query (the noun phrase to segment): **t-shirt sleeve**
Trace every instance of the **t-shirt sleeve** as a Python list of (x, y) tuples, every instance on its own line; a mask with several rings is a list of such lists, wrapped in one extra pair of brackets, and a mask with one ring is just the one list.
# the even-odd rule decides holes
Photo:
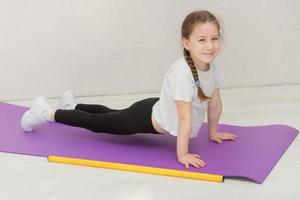
[(179, 72), (174, 72), (171, 74), (169, 74), (169, 81), (171, 92), (172, 99), (175, 100), (188, 102), (192, 102), (193, 94), (194, 93), (193, 88), (193, 82), (187, 74), (183, 73), (181, 73), (178, 71)]
[(220, 88), (223, 87), (224, 81), (224, 75), (220, 66), (220, 65), (214, 63), (214, 70), (215, 82), (215, 86), (216, 88)]

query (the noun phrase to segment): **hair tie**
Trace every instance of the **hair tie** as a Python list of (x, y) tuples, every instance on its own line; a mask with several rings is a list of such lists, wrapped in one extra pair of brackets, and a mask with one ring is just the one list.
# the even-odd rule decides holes
[(196, 81), (195, 82), (196, 87), (200, 87), (200, 81), (198, 80)]

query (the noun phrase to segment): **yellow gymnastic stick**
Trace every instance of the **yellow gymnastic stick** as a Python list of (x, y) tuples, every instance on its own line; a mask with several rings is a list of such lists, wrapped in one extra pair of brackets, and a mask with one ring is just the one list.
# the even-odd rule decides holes
[(48, 161), (51, 162), (69, 164), (85, 166), (112, 169), (128, 171), (134, 172), (138, 172), (150, 174), (161, 175), (178, 177), (196, 179), (210, 181), (219, 182), (223, 182), (223, 176), (219, 175), (209, 174), (200, 173), (184, 171), (168, 169), (152, 167), (134, 165), (128, 164), (124, 164), (109, 162), (98, 161), (92, 160), (88, 160), (72, 158), (55, 156), (48, 156)]

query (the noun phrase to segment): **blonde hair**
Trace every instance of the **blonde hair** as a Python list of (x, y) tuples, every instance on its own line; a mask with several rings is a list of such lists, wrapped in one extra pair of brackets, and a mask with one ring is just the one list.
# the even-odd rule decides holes
[[(193, 31), (196, 24), (209, 22), (214, 24), (217, 26), (219, 35), (221, 34), (221, 30), (220, 24), (216, 17), (211, 13), (208, 11), (204, 10), (200, 10), (198, 11), (194, 11), (187, 15), (182, 24), (181, 31), (181, 37), (184, 38), (188, 39)], [(198, 96), (201, 100), (205, 101), (210, 99), (210, 97), (206, 96), (202, 89), (201, 88), (200, 83), (198, 78), (198, 74), (195, 66), (189, 51), (187, 49), (183, 48), (183, 53), (186, 61), (190, 68), (196, 85), (198, 89)]]

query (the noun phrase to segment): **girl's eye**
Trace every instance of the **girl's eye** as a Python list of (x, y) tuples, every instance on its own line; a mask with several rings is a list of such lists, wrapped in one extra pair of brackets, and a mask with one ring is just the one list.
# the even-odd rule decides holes
[(197, 41), (201, 42), (204, 42), (206, 40), (204, 39), (201, 39)]
[(211, 40), (216, 41), (220, 40), (218, 39), (220, 38), (214, 38)]

